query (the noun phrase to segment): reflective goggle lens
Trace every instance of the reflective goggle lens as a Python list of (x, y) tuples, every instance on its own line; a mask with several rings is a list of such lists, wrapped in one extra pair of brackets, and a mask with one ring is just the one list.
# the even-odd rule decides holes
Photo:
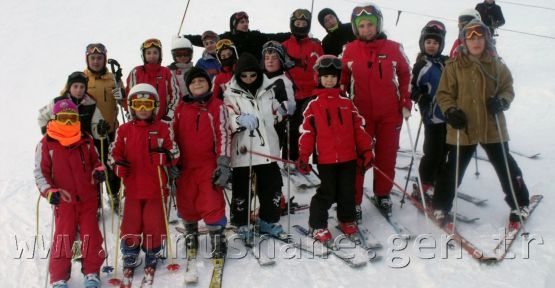
[(141, 98), (139, 99), (133, 99), (131, 102), (131, 108), (136, 111), (144, 110), (146, 111), (150, 111), (154, 109), (155, 107), (155, 101), (151, 99), (147, 99)]
[(75, 123), (79, 121), (79, 114), (71, 112), (60, 112), (56, 114), (55, 119), (57, 121), (63, 124), (71, 124)]

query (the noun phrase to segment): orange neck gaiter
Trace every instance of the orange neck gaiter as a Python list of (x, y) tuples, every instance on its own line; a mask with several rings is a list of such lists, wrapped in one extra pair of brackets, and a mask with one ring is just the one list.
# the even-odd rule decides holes
[(62, 124), (56, 121), (50, 121), (47, 126), (47, 135), (54, 139), (58, 140), (62, 146), (66, 147), (71, 145), (75, 143), (81, 139), (81, 135), (80, 122), (73, 123), (72, 125), (68, 125)]

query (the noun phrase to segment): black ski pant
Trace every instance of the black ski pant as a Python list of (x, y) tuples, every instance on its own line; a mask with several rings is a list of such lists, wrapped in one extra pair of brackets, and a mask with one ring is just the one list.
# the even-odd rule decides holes
[[(522, 173), (513, 157), (508, 153), (509, 149), (508, 142), (500, 143), (480, 144), (485, 151), (491, 164), (493, 165), (500, 182), (505, 195), (505, 201), (512, 209), (516, 209), (510, 187), (509, 181), (513, 181), (512, 182), (519, 207), (529, 205), (529, 193), (523, 179)], [(455, 194), (456, 145), (448, 145), (449, 148), (446, 168), (441, 171), (438, 178), (433, 198), (433, 205), (434, 209), (440, 209), (446, 211), (450, 211), (452, 207)], [(476, 145), (460, 146), (460, 157), (458, 182), (460, 186), (466, 169), (476, 149)], [(508, 176), (503, 155), (502, 144), (505, 146), (505, 151), (507, 151), (507, 155), (510, 177)]]
[(339, 222), (351, 222), (355, 221), (355, 183), (356, 161), (350, 161), (336, 164), (318, 164), (318, 170), (321, 180), (321, 184), (312, 198), (310, 205), (310, 209), (309, 224), (311, 228), (318, 229), (327, 228), (328, 212), (333, 203), (337, 202), (337, 217)]
[[(106, 169), (108, 177), (106, 180), (106, 184), (111, 188), (105, 192), (112, 194), (107, 194), (112, 197), (115, 205), (119, 205), (118, 193), (120, 189), (120, 178), (115, 175), (115, 174), (108, 164), (108, 160), (109, 146), (112, 142), (108, 139), (113, 139), (114, 135), (110, 133), (109, 137), (104, 139), (103, 147), (101, 147), (101, 140), (98, 139), (94, 139), (94, 143), (100, 158), (101, 156), (101, 148), (103, 148), (104, 156), (103, 154), (104, 165)], [(101, 202), (102, 198), (99, 198)]]
[[(283, 185), (280, 170), (276, 162), (272, 162), (274, 163), (258, 165), (252, 167), (253, 175), (254, 191), (260, 203), (259, 218), (269, 223), (275, 223), (279, 221), (281, 213), (280, 206), (280, 199), (282, 192), (281, 190)], [(248, 221), (248, 203), (251, 201), (248, 199), (249, 181), (249, 167), (235, 167), (232, 172), (232, 197), (230, 223), (238, 227), (246, 225)]]
[(439, 171), (445, 167), (447, 151), (446, 136), (446, 123), (440, 123), (438, 124), (428, 124), (424, 125), (424, 131), (423, 156), (419, 165), (419, 172), (423, 184), (434, 185), (436, 181)]

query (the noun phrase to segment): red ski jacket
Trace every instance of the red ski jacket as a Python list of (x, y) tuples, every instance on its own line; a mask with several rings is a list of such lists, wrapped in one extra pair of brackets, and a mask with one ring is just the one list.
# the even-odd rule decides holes
[(193, 102), (190, 98), (186, 98), (178, 105), (173, 122), (173, 129), (180, 153), (179, 165), (184, 169), (203, 167), (211, 162), (215, 163), (218, 156), (230, 156), (231, 138), (231, 133), (229, 129), (227, 110), (221, 99), (211, 96), (207, 103)]
[[(176, 78), (172, 75), (171, 70), (158, 64), (145, 64), (134, 68), (130, 73), (127, 79), (126, 95), (128, 95), (131, 88), (137, 84), (143, 83), (147, 83), (153, 86), (157, 90), (159, 97), (159, 108), (156, 117), (157, 120), (163, 119), (163, 117), (173, 119), (173, 114), (181, 94)], [(127, 110), (127, 100), (123, 101), (125, 109)]]
[(295, 99), (300, 100), (312, 96), (312, 91), (316, 88), (317, 84), (315, 80), (313, 67), (317, 59), (324, 54), (323, 49), (318, 41), (307, 37), (298, 41), (293, 35), (289, 39), (282, 43), (286, 50), (289, 57), (295, 62), (295, 66), (288, 71), (294, 84), (295, 90)]
[(37, 186), (42, 196), (50, 188), (57, 188), (65, 190), (71, 194), (72, 201), (84, 201), (98, 197), (97, 187), (93, 177), (93, 173), (94, 169), (102, 166), (99, 160), (99, 156), (95, 148), (92, 137), (90, 135), (83, 133), (81, 140), (67, 147), (62, 146), (58, 141), (48, 136), (44, 136), (36, 148), (34, 174)]
[(343, 67), (341, 83), (349, 93), (356, 106), (367, 121), (383, 116), (398, 115), (400, 120), (402, 116), (402, 107), (406, 107), (410, 111), (412, 107), (409, 90), (411, 75), (409, 63), (401, 44), (382, 38), (369, 42), (357, 40), (347, 44), (342, 57)]
[[(169, 125), (158, 120), (150, 122), (134, 119), (119, 127), (116, 132), (115, 140), (110, 147), (110, 154), (109, 163), (115, 170), (118, 163), (126, 163), (129, 167), (129, 175), (122, 180), (125, 186), (125, 196), (129, 199), (161, 199), (160, 184), (158, 170), (160, 155), (152, 150), (160, 147), (170, 152), (174, 161), (172, 162), (166, 157), (162, 166), (171, 165), (175, 165), (179, 157), (179, 151), (173, 137), (173, 131)], [(162, 187), (166, 188), (167, 180), (166, 174), (162, 168)]]
[(216, 75), (213, 82), (213, 94), (216, 98), (223, 99), (224, 93), (227, 88), (227, 87), (233, 76), (233, 70), (235, 69), (228, 67), (222, 67), (221, 71)]
[(333, 88), (331, 89), (318, 89), (314, 91), (317, 97), (309, 102), (303, 114), (304, 118), (302, 125), (300, 129), (301, 135), (299, 139), (299, 149), (300, 159), (308, 160), (309, 156), (313, 153), (314, 148), (316, 148), (317, 160), (318, 164), (331, 164), (345, 162), (354, 160), (365, 152), (371, 150), (371, 140), (369, 135), (365, 132), (364, 127), (365, 121), (358, 112), (352, 101), (345, 97), (340, 96), (340, 88)]

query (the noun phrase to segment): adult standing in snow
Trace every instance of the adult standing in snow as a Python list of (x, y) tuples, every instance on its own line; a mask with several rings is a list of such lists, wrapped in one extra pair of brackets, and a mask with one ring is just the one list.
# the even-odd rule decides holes
[[(239, 56), (246, 52), (256, 57), (260, 62), (262, 47), (267, 41), (274, 40), (280, 42), (282, 42), (289, 38), (290, 33), (263, 33), (257, 30), (249, 30), (249, 17), (247, 13), (243, 11), (232, 13), (229, 22), (230, 31), (224, 33), (219, 35), (220, 39), (228, 39), (235, 43), (237, 51)], [(196, 46), (203, 46), (201, 35), (183, 35), (187, 38)]]
[[(257, 59), (246, 52), (240, 57), (231, 82), (225, 93), (224, 101), (229, 113), (229, 123), (233, 134), (232, 139), (231, 163), (233, 168), (232, 175), (232, 183), (233, 193), (231, 207), (231, 223), (238, 228), (238, 233), (246, 240), (251, 234), (248, 225), (248, 206), (252, 200), (248, 198), (249, 193), (250, 168), (252, 164), (252, 171), (256, 178), (254, 187), (260, 203), (259, 216), (259, 228), (261, 233), (273, 235), (277, 237), (284, 237), (285, 232), (279, 222), (281, 212), (280, 205), (281, 189), (283, 185), (280, 170), (275, 160), (261, 156), (240, 152), (244, 148), (275, 157), (279, 157), (279, 139), (274, 126), (280, 117), (286, 115), (287, 111), (281, 107), (276, 97), (275, 91), (269, 86), (273, 85), (264, 74)], [(251, 133), (255, 137), (250, 137)]]
[(325, 54), (329, 54), (333, 55), (338, 56), (342, 53), (344, 45), (356, 39), (352, 27), (350, 23), (341, 23), (338, 18), (336, 14), (332, 9), (328, 8), (324, 8), (319, 12), (318, 16), (318, 20), (321, 25), (326, 29), (327, 35), (323, 38), (322, 43), (323, 50)]
[(445, 25), (441, 22), (432, 19), (423, 27), (419, 41), (420, 51), (418, 55), (412, 71), (411, 90), (411, 97), (414, 102), (418, 104), (424, 127), (423, 156), (418, 167), (425, 195), (429, 192), (436, 182), (437, 176), (440, 170), (444, 165), (447, 151), (445, 142), (446, 134), (446, 127), (445, 118), (436, 100), (435, 94), (445, 65), (445, 61), (450, 58), (441, 54), (445, 45)]
[(197, 62), (195, 66), (202, 69), (206, 71), (210, 77), (211, 82), (215, 75), (220, 71), (221, 67), (216, 55), (216, 43), (220, 40), (218, 35), (214, 31), (206, 30), (201, 36), (201, 40), (205, 49), (203, 52), (202, 56)]
[(291, 149), (290, 154), (290, 159), (295, 162), (298, 158), (298, 150), (299, 128), (303, 121), (302, 109), (313, 95), (313, 91), (316, 87), (316, 84), (312, 68), (320, 56), (324, 54), (323, 50), (318, 40), (313, 39), (309, 37), (311, 25), (311, 12), (305, 9), (297, 9), (292, 14), (290, 18), (290, 27), (292, 34), (288, 40), (282, 43), (286, 51), (289, 58), (294, 62), (294, 66), (288, 70), (294, 84), (296, 105), (298, 108), (292, 116), (290, 124), (290, 145)]
[(183, 37), (176, 37), (172, 39), (172, 48), (171, 50), (173, 61), (168, 67), (171, 71), (173, 77), (176, 79), (180, 89), (181, 95), (185, 95), (189, 93), (188, 92), (185, 81), (190, 70), (193, 66), (192, 57), (193, 59), (193, 47), (190, 41)]
[(463, 27), (467, 25), (472, 20), (476, 19), (480, 20), (481, 18), (480, 13), (477, 11), (473, 9), (465, 9), (460, 12), (458, 19), (458, 22), (459, 34), (455, 41), (454, 42), (450, 51), (450, 57), (453, 58), (456, 56), (457, 49), (464, 41), (465, 40), (460, 37), (460, 31), (462, 31)]
[[(119, 88), (116, 88), (116, 82), (114, 75), (108, 71), (106, 66), (107, 62), (107, 48), (101, 43), (92, 43), (86, 46), (86, 59), (87, 67), (84, 72), (88, 79), (87, 86), (87, 92), (95, 101), (104, 121), (100, 128), (101, 139), (94, 139), (95, 146), (98, 152), (104, 151), (103, 159), (108, 173), (108, 182), (115, 211), (119, 211), (119, 197), (117, 197), (120, 187), (120, 181), (107, 164), (108, 156), (108, 148), (114, 139), (115, 135), (115, 131), (119, 125), (117, 118), (118, 112), (118, 101), (123, 100), (124, 90), (123, 82), (117, 83)], [(102, 150), (100, 141), (104, 141), (103, 146)]]
[(35, 167), (34, 172), (36, 184), (39, 191), (53, 206), (53, 214), (55, 225), (55, 230), (53, 236), (49, 263), (50, 283), (59, 288), (68, 287), (67, 282), (71, 275), (72, 247), (78, 232), (83, 242), (81, 250), (83, 256), (81, 260), (82, 266), (81, 270), (85, 277), (84, 287), (100, 287), (101, 283), (99, 277), (100, 269), (105, 257), (105, 252), (102, 248), (102, 236), (98, 226), (96, 214), (98, 207), (98, 198), (97, 185), (105, 180), (104, 168), (100, 162), (99, 157), (93, 144), (93, 140), (89, 134), (81, 130), (79, 111), (76, 104), (69, 99), (63, 99), (53, 104), (51, 113), (52, 117), (46, 127), (46, 134), (37, 146), (35, 154)]
[[(358, 39), (346, 45), (342, 58), (343, 70), (341, 81), (343, 88), (347, 90), (355, 104), (366, 121), (366, 131), (374, 140), (375, 158), (374, 165), (383, 171), (390, 179), (394, 179), (396, 158), (403, 118), (409, 118), (412, 106), (409, 90), (411, 76), (409, 63), (401, 44), (387, 39), (386, 35), (383, 31), (383, 18), (380, 9), (375, 5), (371, 5), (355, 7), (352, 13), (351, 20), (353, 31)], [(391, 205), (390, 193), (393, 183), (384, 176), (374, 170), (374, 177), (373, 190), (377, 204), (383, 214), (387, 216), (391, 214)], [(360, 206), (362, 198), (365, 166), (359, 164), (357, 175), (356, 190), (357, 218), (361, 220)]]
[(489, 27), (491, 35), (495, 37), (495, 29), (496, 29), (505, 24), (505, 20), (500, 6), (496, 4), (494, 0), (484, 0), (484, 2), (477, 4), (475, 8), (480, 14), (482, 22)]
[[(503, 111), (507, 110), (514, 98), (513, 81), (511, 74), (508, 68), (496, 54), (489, 28), (479, 20), (473, 20), (464, 27), (461, 34), (464, 38), (463, 45), (459, 47), (460, 52), (455, 59), (447, 63), (436, 94), (437, 100), (447, 119), (447, 143), (449, 147), (447, 166), (439, 175), (433, 199), (434, 216), (438, 221), (445, 223), (449, 221), (448, 213), (451, 209), (455, 193), (455, 180), (459, 185), (463, 178), (465, 170), (471, 159), (478, 143), (485, 150), (489, 160), (494, 167), (506, 197), (507, 204), (511, 207), (510, 222), (519, 222), (520, 216), (526, 218), (528, 214), (529, 193), (523, 179), (523, 175), (515, 160), (509, 153), (509, 138)], [(515, 190), (517, 206), (512, 196), (510, 181)], [(459, 161), (459, 178), (455, 179), (457, 160)], [(457, 159), (457, 145), (460, 150), (460, 155)], [(507, 175), (507, 164), (511, 175)], [(459, 143), (457, 135), (461, 135)]]
[[(169, 68), (161, 66), (162, 60), (162, 45), (160, 40), (152, 38), (146, 40), (142, 43), (140, 48), (143, 64), (132, 69), (129, 74), (127, 81), (126, 94), (128, 95), (132, 87), (141, 83), (146, 83), (152, 85), (157, 90), (159, 107), (159, 112), (156, 114), (157, 120), (162, 120), (168, 123), (173, 119), (173, 114), (181, 94), (176, 78), (172, 74)], [(127, 99), (124, 104), (127, 110)]]

